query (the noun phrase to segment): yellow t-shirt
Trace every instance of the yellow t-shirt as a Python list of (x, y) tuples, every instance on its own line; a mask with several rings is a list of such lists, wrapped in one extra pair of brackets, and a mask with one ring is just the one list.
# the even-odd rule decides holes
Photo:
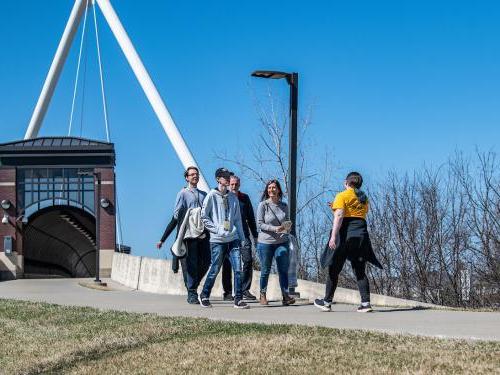
[(360, 203), (355, 193), (353, 188), (349, 188), (344, 191), (337, 194), (334, 201), (331, 205), (332, 210), (340, 209), (344, 209), (344, 217), (354, 217), (361, 218), (365, 219), (368, 211), (368, 202), (364, 204)]

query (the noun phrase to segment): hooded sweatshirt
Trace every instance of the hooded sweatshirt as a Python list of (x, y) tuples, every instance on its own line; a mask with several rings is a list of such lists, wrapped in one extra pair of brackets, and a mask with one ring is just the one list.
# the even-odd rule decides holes
[[(243, 230), (239, 202), (237, 196), (231, 192), (227, 192), (223, 194), (217, 189), (212, 189), (206, 197), (203, 203), (201, 217), (206, 229), (210, 232), (210, 242), (215, 243), (227, 243), (238, 239), (242, 242), (245, 238)], [(224, 230), (224, 221), (229, 220), (229, 230)]]

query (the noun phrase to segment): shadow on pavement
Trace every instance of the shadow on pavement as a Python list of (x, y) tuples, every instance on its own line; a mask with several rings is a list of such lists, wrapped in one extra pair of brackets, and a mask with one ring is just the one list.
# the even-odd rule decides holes
[(374, 312), (378, 313), (395, 312), (412, 311), (427, 310), (431, 310), (431, 308), (427, 307), (419, 306), (415, 306), (417, 307), (405, 307), (380, 310), (374, 309)]

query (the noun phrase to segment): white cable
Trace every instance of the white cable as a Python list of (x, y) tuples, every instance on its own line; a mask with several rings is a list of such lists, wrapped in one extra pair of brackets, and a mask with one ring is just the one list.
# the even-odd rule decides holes
[(98, 60), (100, 77), (101, 88), (101, 92), (103, 105), (104, 119), (105, 123), (106, 133), (107, 142), (110, 142), (109, 124), (108, 123), (107, 108), (105, 94), (103, 76), (101, 59), (99, 41), (97, 22), (96, 15), (96, 6), (93, 1), (93, 13), (95, 29)]
[[(96, 12), (96, 7), (95, 0), (92, 0), (93, 12), (94, 23), (95, 29), (98, 60), (100, 77), (101, 89), (103, 108), (107, 142), (110, 142), (110, 135), (108, 118), (107, 111), (107, 105), (104, 87), (104, 83), (102, 65), (99, 40), (97, 21)], [(115, 203), (116, 207), (117, 229), (117, 241), (119, 245), (119, 251), (121, 251), (122, 241), (122, 226), (119, 205), (118, 192), (115, 186)], [(115, 179), (116, 182), (116, 176)]]
[[(175, 151), (185, 168), (189, 166), (198, 166), (193, 156), (186, 143), (175, 124), (165, 104), (131, 41), (120, 20), (109, 0), (93, 0), (99, 5), (104, 17), (111, 29), (131, 68), (146, 96), (150, 104), (166, 133)], [(198, 184), (202, 190), (209, 191), (209, 186), (200, 169), (200, 180)]]
[(71, 109), (69, 124), (68, 136), (72, 135), (71, 134), (72, 125), (76, 98), (78, 83), (79, 73), (84, 40), (86, 27), (86, 21), (87, 17), (88, 5), (89, 0), (87, 0), (85, 9), (83, 26), (81, 38), (80, 47), (77, 66), (75, 82), (73, 95)]

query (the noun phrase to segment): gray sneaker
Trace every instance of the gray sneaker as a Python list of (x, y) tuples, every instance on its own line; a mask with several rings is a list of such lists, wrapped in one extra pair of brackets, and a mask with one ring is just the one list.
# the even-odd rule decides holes
[(256, 296), (252, 294), (248, 291), (244, 291), (246, 292), (243, 292), (243, 298), (247, 300), (255, 301), (257, 298)]
[(188, 304), (199, 304), (198, 296), (194, 295), (195, 296), (192, 295), (188, 296), (187, 301)]
[(372, 312), (373, 310), (370, 304), (364, 306), (362, 305), (360, 305), (357, 310), (357, 312), (363, 313)]
[(323, 311), (327, 312), (331, 311), (331, 302), (328, 302), (323, 299), (315, 299), (314, 304), (314, 306), (318, 308)]

